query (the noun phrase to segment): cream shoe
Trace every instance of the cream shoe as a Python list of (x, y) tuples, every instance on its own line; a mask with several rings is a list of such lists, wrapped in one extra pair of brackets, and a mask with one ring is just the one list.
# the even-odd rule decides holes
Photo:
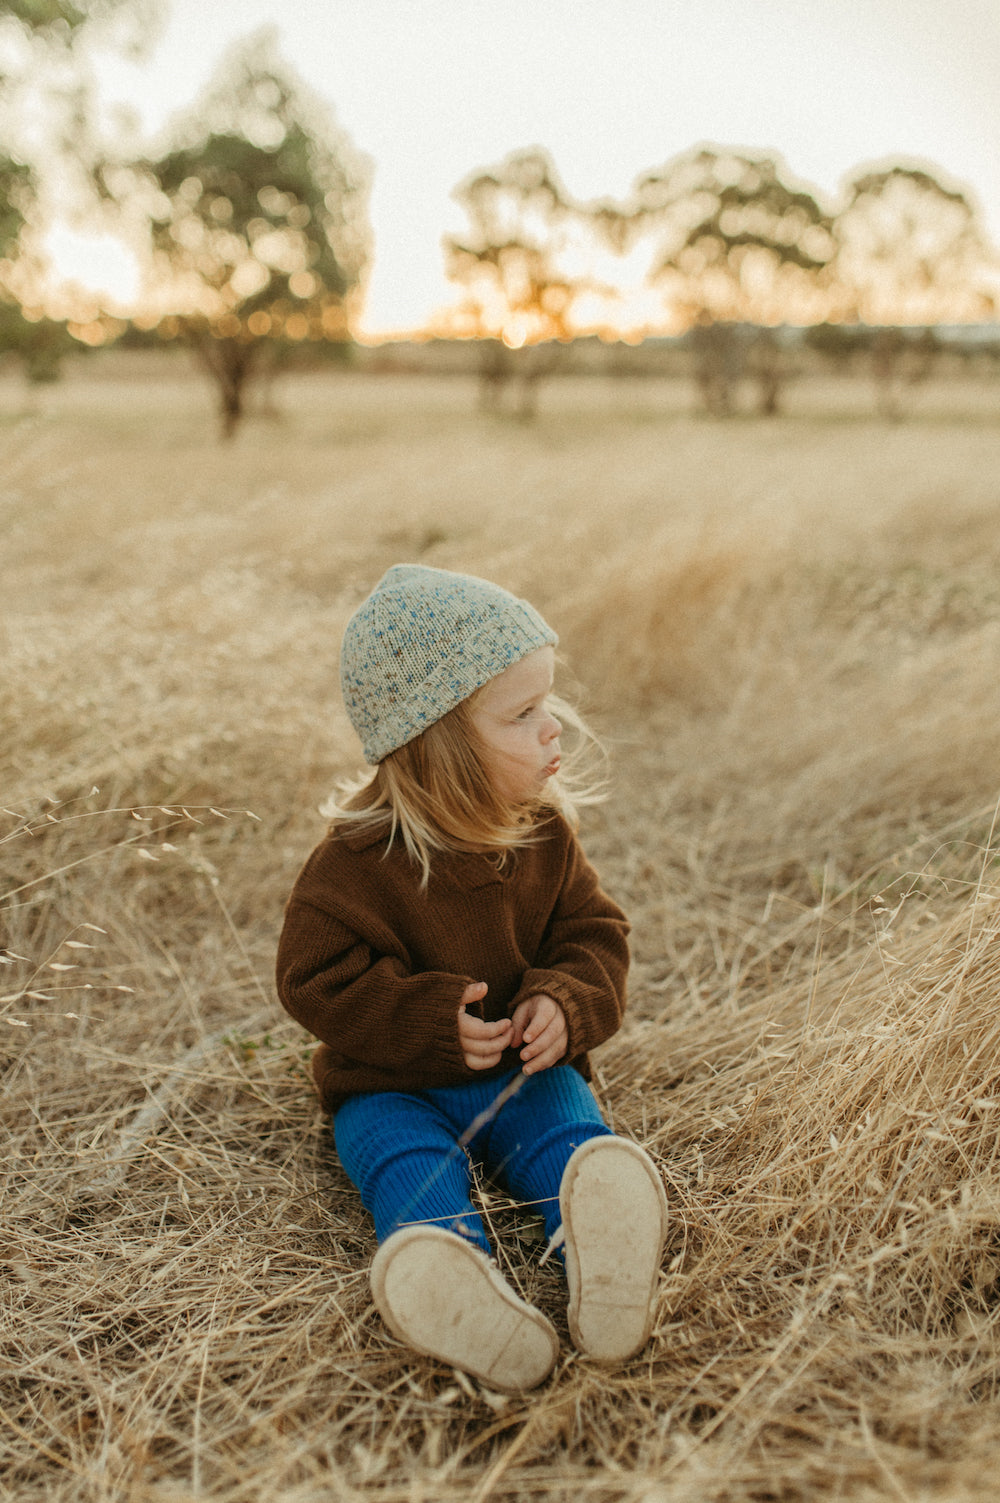
[(652, 1323), (652, 1299), (656, 1288), (666, 1230), (666, 1198), (659, 1173), (649, 1156), (637, 1145), (623, 1138), (603, 1136), (587, 1140), (574, 1152), (565, 1169), (559, 1191), (570, 1297), (568, 1319), (571, 1336), (580, 1351), (600, 1362), (621, 1362), (639, 1351), (648, 1340)]
[(437, 1226), (407, 1226), (391, 1235), (379, 1248), (372, 1264), (371, 1281), (374, 1302), (391, 1333), (411, 1348), (472, 1374), (489, 1387), (504, 1391), (528, 1390), (542, 1382), (554, 1366), (559, 1344), (554, 1327), (540, 1312), (519, 1297), (484, 1253), (460, 1236)]

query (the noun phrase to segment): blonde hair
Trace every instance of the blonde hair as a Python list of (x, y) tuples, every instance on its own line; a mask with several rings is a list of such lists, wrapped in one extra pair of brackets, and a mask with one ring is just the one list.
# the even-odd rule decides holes
[(429, 881), (432, 853), (440, 851), (494, 852), (501, 866), (509, 852), (535, 842), (538, 828), (554, 813), (559, 813), (576, 829), (580, 808), (604, 798), (604, 782), (589, 771), (595, 754), (603, 759), (604, 749), (576, 710), (553, 695), (546, 701), (563, 725), (575, 733), (573, 744), (563, 751), (562, 766), (530, 804), (514, 804), (500, 797), (489, 777), (471, 712), (478, 690), (412, 740), (387, 755), (369, 775), (341, 784), (320, 811), (331, 818), (331, 831), (349, 826), (356, 830), (386, 832), (387, 852), (398, 834), (412, 860), (421, 867), (421, 887)]

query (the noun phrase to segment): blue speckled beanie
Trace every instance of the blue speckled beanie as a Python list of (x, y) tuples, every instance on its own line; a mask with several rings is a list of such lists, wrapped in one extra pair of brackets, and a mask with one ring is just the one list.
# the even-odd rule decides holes
[(392, 751), (409, 742), (487, 682), (536, 649), (557, 643), (558, 637), (530, 604), (484, 579), (418, 565), (398, 565), (390, 568), (347, 623), (341, 650), (341, 684), (347, 712), (361, 739), (365, 761), (374, 766)]

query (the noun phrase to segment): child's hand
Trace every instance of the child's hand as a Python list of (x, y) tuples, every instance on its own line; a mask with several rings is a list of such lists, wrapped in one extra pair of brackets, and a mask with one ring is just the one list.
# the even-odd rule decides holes
[(509, 1042), (511, 1047), (518, 1048), (523, 1043), (527, 1046), (521, 1049), (522, 1067), (526, 1075), (548, 1068), (562, 1058), (568, 1048), (568, 1031), (565, 1017), (559, 1005), (548, 994), (536, 994), (518, 1005), (513, 1015), (513, 1036)]
[(465, 1065), (472, 1070), (483, 1070), (491, 1068), (500, 1062), (503, 1051), (510, 1045), (512, 1025), (511, 1019), (503, 1019), (492, 1023), (483, 1021), (466, 1013), (465, 1007), (481, 1000), (486, 993), (487, 987), (486, 983), (471, 983), (464, 991), (458, 1015), (458, 1032)]

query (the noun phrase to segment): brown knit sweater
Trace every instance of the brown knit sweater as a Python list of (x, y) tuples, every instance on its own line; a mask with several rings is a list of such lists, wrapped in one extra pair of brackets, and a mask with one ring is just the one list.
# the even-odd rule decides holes
[(597, 876), (565, 821), (556, 815), (543, 828), (538, 842), (509, 855), (502, 870), (485, 854), (435, 854), (428, 889), (420, 891), (419, 871), (397, 840), (387, 854), (385, 835), (345, 828), (326, 837), (308, 859), (289, 898), (277, 959), (277, 990), (286, 1009), (321, 1041), (312, 1064), (323, 1105), (332, 1110), (351, 1093), (417, 1089), (460, 1083), (520, 1067), (517, 1051), (508, 1050), (494, 1071), (473, 1072), (464, 1063), (458, 1035), (458, 1010), (464, 989), (471, 981), (486, 981), (489, 992), (475, 1010), (488, 1021), (511, 1015), (519, 1002), (540, 991), (552, 996), (566, 1015), (569, 1041), (566, 1059), (589, 1079), (587, 1051), (612, 1035), (622, 1022), (628, 961), (628, 920), (600, 888)]

